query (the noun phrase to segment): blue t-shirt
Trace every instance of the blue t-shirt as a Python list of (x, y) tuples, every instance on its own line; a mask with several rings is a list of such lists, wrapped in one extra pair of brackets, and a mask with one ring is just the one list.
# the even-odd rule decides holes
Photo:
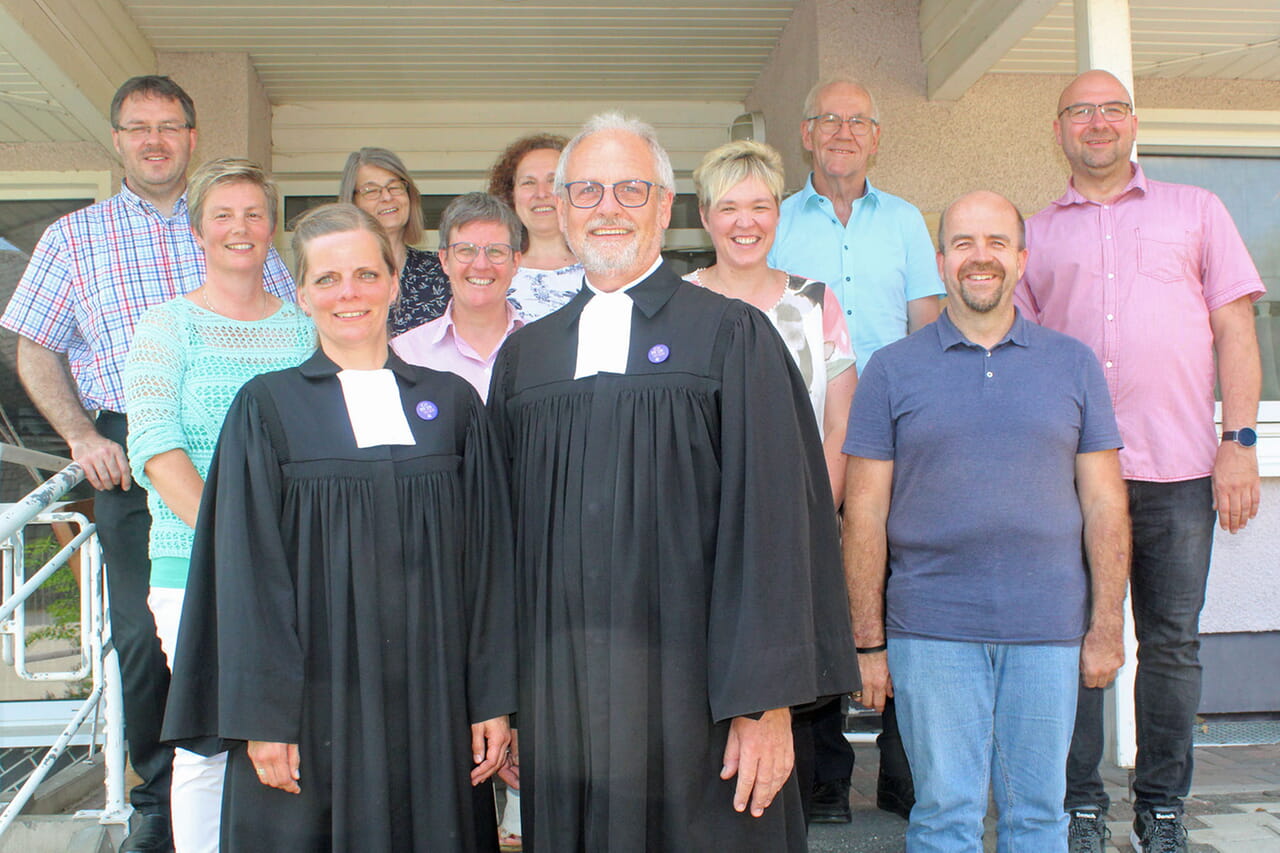
[(875, 188), (867, 181), (865, 194), (854, 202), (847, 226), (839, 221), (829, 200), (815, 191), (811, 174), (804, 188), (783, 201), (774, 245), (768, 257), (770, 266), (827, 283), (834, 290), (844, 310), (860, 374), (876, 349), (904, 337), (908, 328), (907, 302), (945, 293), (937, 271), (935, 250), (920, 211), (905, 200)]
[(851, 410), (844, 453), (893, 462), (892, 496), (887, 527), (890, 573), (886, 593), (886, 635), (975, 642), (1060, 643), (1079, 641), (1087, 626), (1088, 585), (1082, 543), (1082, 520), (1075, 480), (1076, 455), (1121, 447), (1103, 372), (1094, 354), (1078, 340), (1033, 324), (1019, 314), (1006, 337), (989, 351), (965, 339), (944, 311), (939, 320), (877, 353), (860, 379)]

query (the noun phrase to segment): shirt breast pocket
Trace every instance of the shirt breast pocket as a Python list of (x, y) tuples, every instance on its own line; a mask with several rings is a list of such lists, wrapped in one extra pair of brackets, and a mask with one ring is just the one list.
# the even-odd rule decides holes
[(1187, 232), (1141, 228), (1135, 230), (1137, 238), (1137, 266), (1140, 274), (1162, 282), (1171, 283), (1186, 280), (1192, 273), (1189, 254), (1190, 236)]

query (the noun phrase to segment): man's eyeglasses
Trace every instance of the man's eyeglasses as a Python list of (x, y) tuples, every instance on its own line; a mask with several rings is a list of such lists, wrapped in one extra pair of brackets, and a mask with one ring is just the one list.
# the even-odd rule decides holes
[(813, 122), (824, 134), (831, 135), (838, 133), (842, 125), (847, 124), (853, 136), (864, 136), (869, 134), (874, 126), (878, 126), (878, 122), (874, 119), (858, 115), (852, 116), (846, 119), (836, 114), (830, 113), (807, 117), (806, 120)]
[(622, 207), (635, 208), (644, 206), (649, 199), (651, 189), (657, 185), (649, 181), (638, 179), (633, 179), (609, 184), (604, 184), (594, 181), (575, 181), (565, 184), (565, 189), (570, 205), (579, 208), (593, 208), (599, 205), (604, 196), (605, 187), (611, 187), (615, 199)]
[(384, 190), (393, 198), (406, 196), (408, 191), (407, 185), (403, 180), (397, 179), (385, 185), (367, 184), (357, 188), (356, 193), (363, 199), (372, 201), (380, 198)]
[(1096, 112), (1100, 112), (1103, 118), (1109, 122), (1120, 122), (1132, 114), (1132, 105), (1125, 102), (1114, 101), (1101, 104), (1083, 103), (1071, 104), (1058, 113), (1059, 119), (1065, 114), (1070, 122), (1076, 124), (1086, 124), (1092, 120)]
[(464, 263), (471, 263), (477, 259), (482, 250), (490, 262), (496, 265), (508, 263), (512, 259), (514, 250), (511, 245), (503, 243), (494, 243), (483, 246), (468, 242), (458, 242), (447, 246), (444, 248), (458, 260)]
[(148, 138), (155, 132), (163, 138), (175, 138), (180, 132), (191, 128), (190, 124), (170, 123), (163, 123), (155, 126), (140, 124), (125, 126), (116, 126), (116, 130), (127, 137), (136, 140)]

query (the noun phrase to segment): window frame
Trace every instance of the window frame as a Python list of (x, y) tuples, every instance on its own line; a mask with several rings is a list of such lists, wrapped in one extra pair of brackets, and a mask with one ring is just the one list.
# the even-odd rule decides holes
[[(1187, 155), (1271, 158), (1280, 158), (1280, 111), (1141, 108), (1139, 104), (1135, 112), (1139, 120), (1137, 147), (1140, 163), (1142, 155)], [(1264, 400), (1259, 405), (1257, 450), (1260, 474), (1265, 477), (1280, 477), (1280, 400)], [(1221, 431), (1221, 402), (1215, 404), (1215, 421)]]

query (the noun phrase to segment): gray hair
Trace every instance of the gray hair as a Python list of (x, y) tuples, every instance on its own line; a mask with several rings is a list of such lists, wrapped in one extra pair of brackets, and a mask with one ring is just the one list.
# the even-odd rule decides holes
[(866, 94), (870, 107), (870, 118), (878, 123), (880, 119), (875, 98), (869, 89), (854, 76), (844, 73), (838, 73), (821, 77), (811, 88), (806, 96), (804, 103), (804, 115), (806, 119), (816, 114), (819, 95), (824, 89), (837, 84), (846, 84), (856, 87)]
[(409, 217), (404, 229), (404, 242), (410, 246), (422, 241), (424, 230), (424, 220), (420, 192), (403, 161), (394, 153), (387, 149), (376, 147), (365, 147), (349, 154), (340, 181), (338, 200), (344, 202), (354, 202), (358, 168), (364, 164), (384, 169), (406, 184), (409, 206)]
[(279, 194), (277, 186), (258, 164), (245, 159), (231, 158), (222, 158), (206, 162), (196, 170), (191, 179), (187, 191), (188, 216), (191, 227), (197, 234), (201, 234), (203, 210), (209, 195), (216, 187), (229, 184), (244, 183), (258, 187), (263, 193), (273, 233), (277, 224)]
[(658, 140), (656, 132), (652, 125), (617, 111), (610, 111), (595, 115), (588, 119), (579, 133), (570, 140), (561, 153), (555, 173), (555, 190), (558, 194), (564, 190), (566, 165), (577, 145), (587, 137), (602, 132), (613, 131), (631, 134), (641, 139), (648, 147), (653, 158), (659, 185), (674, 195), (675, 191), (675, 179), (669, 156)]
[(517, 251), (524, 252), (528, 247), (523, 225), (511, 207), (499, 198), (484, 192), (472, 192), (457, 197), (444, 209), (439, 226), (440, 248), (443, 252), (450, 244), (455, 231), (472, 222), (493, 222), (505, 226), (509, 234), (509, 244)]
[(394, 255), (388, 236), (377, 221), (367, 212), (348, 202), (338, 202), (321, 205), (306, 211), (293, 222), (293, 233), (291, 244), (295, 267), (294, 279), (298, 289), (305, 287), (308, 267), (307, 248), (310, 242), (321, 237), (339, 233), (365, 231), (374, 235), (378, 242), (381, 254), (389, 272), (398, 273)]

